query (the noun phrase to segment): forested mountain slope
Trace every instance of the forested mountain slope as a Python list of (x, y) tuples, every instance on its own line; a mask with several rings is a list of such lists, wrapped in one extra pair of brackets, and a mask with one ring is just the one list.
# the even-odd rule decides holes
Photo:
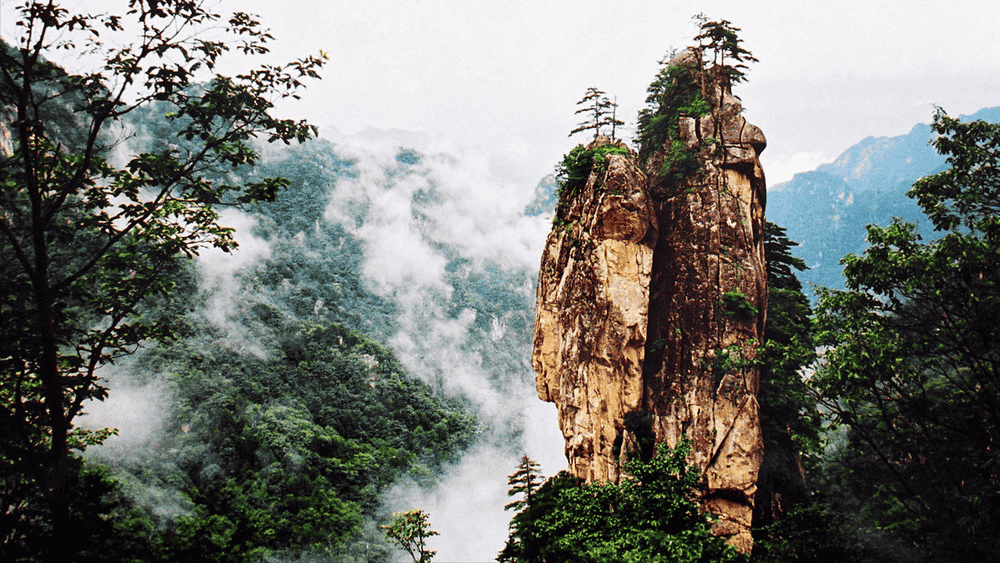
[[(192, 259), (176, 258), (167, 268), (168, 291), (143, 301), (134, 313), (173, 336), (162, 343), (144, 342), (134, 353), (96, 371), (109, 390), (106, 402), (88, 402), (76, 423), (85, 429), (115, 428), (120, 434), (89, 448), (72, 505), (80, 551), (93, 560), (192, 560), (249, 561), (280, 554), (329, 556), (342, 560), (384, 560), (392, 551), (379, 527), (390, 511), (411, 508), (417, 495), (439, 496), (449, 472), (461, 470), (462, 454), (472, 446), (489, 455), (494, 488), (502, 497), (504, 473), (533, 439), (529, 357), (536, 253), (531, 246), (542, 242), (545, 218), (522, 215), (531, 191), (489, 181), (489, 163), (479, 154), (455, 154), (452, 147), (405, 147), (389, 134), (379, 138), (332, 143), (318, 138), (301, 145), (255, 144), (263, 158), (257, 166), (204, 172), (213, 184), (249, 184), (277, 175), (290, 181), (271, 203), (241, 203), (232, 198), (217, 202), (222, 224), (233, 228), (241, 248), (231, 255), (209, 247)], [(179, 154), (198, 150), (198, 139), (179, 137), (187, 122), (165, 117), (173, 108), (161, 102), (138, 107), (101, 145), (108, 163), (122, 169), (139, 153)], [(16, 507), (4, 517), (27, 530), (5, 543), (3, 553), (17, 560), (45, 550), (44, 518), (12, 488), (16, 476), (5, 473), (4, 501)], [(55, 142), (74, 148), (80, 125), (72, 96), (62, 96), (44, 104), (46, 127)], [(454, 514), (436, 512), (437, 522), (479, 526), (469, 512), (503, 520), (502, 499), (490, 508), (458, 506)], [(4, 112), (4, 140), (12, 138), (11, 113)], [(501, 523), (493, 541), (499, 551), (505, 531)], [(126, 262), (116, 274), (132, 276)], [(5, 159), (16, 149), (5, 141)]]
[[(130, 438), (128, 429), (89, 455), (114, 465), (128, 492), (156, 525), (178, 530), (162, 548), (168, 553), (207, 541), (214, 556), (253, 558), (263, 551), (331, 550), (345, 560), (376, 548), (389, 553), (378, 526), (389, 512), (429, 502), (438, 527), (476, 525), (461, 503), (444, 508), (421, 496), (443, 495), (451, 466), (461, 472), (461, 452), (472, 445), (492, 451), (495, 490), (502, 493), (504, 472), (533, 439), (529, 357), (534, 291), (533, 237), (547, 226), (546, 219), (522, 214), (530, 195), (500, 184), (485, 198), (469, 184), (484, 181), (474, 154), (471, 165), (445, 153), (403, 148), (388, 137), (359, 143), (314, 140), (298, 147), (264, 147), (266, 160), (254, 170), (236, 170), (227, 180), (279, 175), (292, 182), (273, 202), (223, 210), (223, 219), (236, 228), (240, 249), (232, 256), (208, 250), (191, 265), (177, 267), (182, 290), (147, 314), (181, 313), (177, 341), (152, 348), (108, 373), (113, 386), (107, 405), (94, 404), (94, 424), (123, 425), (115, 390), (141, 389), (146, 401), (166, 401), (162, 431)], [(133, 122), (129, 150), (147, 150), (161, 143), (178, 144), (171, 123), (158, 118), (154, 109)], [(382, 498), (397, 483), (410, 483), (426, 492), (395, 493)], [(503, 507), (475, 508), (487, 516)], [(221, 536), (211, 531), (219, 525), (232, 533)], [(142, 413), (129, 413), (138, 428)], [(297, 500), (279, 501), (294, 490)]]
[[(871, 224), (887, 225), (896, 217), (919, 222), (923, 215), (915, 201), (905, 196), (913, 184), (920, 177), (944, 170), (945, 160), (929, 143), (934, 137), (928, 124), (917, 124), (907, 134), (895, 137), (869, 137), (852, 146), (831, 163), (822, 165), (813, 171), (796, 174), (793, 180), (771, 187), (768, 194), (767, 213), (768, 220), (785, 227), (789, 238), (800, 243), (793, 253), (804, 260), (811, 269), (800, 274), (808, 292), (810, 283), (842, 288), (842, 268), (837, 262), (848, 253), (860, 254), (865, 248), (865, 226)], [(970, 116), (962, 116), (963, 121), (981, 119), (991, 122), (1000, 122), (1000, 107), (983, 109)], [(921, 231), (926, 237), (932, 232), (925, 220), (921, 225)]]

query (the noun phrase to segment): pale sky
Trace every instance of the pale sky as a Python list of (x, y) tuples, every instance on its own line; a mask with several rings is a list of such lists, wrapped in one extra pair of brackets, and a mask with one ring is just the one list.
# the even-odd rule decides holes
[(546, 174), (576, 142), (587, 142), (585, 133), (567, 139), (568, 132), (580, 121), (575, 104), (592, 85), (618, 98), (623, 119), (632, 125), (660, 61), (668, 49), (688, 46), (696, 30), (690, 16), (702, 12), (712, 19), (727, 19), (742, 30), (744, 45), (759, 59), (735, 93), (743, 99), (746, 118), (762, 128), (770, 143), (762, 159), (772, 185), (829, 160), (864, 137), (903, 135), (916, 123), (930, 121), (934, 103), (957, 115), (1000, 104), (1000, 3), (991, 0), (921, 1), (848, 0), (824, 3), (800, 0), (721, 1), (491, 0), (368, 0), (364, 2), (252, 1), (240, 4), (260, 13), (289, 53), (330, 52), (332, 59), (322, 84), (311, 85), (303, 106), (308, 117), (351, 134), (367, 127), (418, 130), (506, 152), (528, 176)]
[[(310, 84), (302, 101), (282, 109), (290, 115), (306, 117), (334, 136), (331, 126), (348, 135), (370, 128), (420, 131), (455, 143), (479, 146), (498, 155), (518, 181), (538, 181), (578, 142), (586, 142), (586, 134), (566, 137), (579, 120), (576, 103), (591, 85), (618, 99), (621, 117), (631, 126), (644, 103), (645, 91), (667, 50), (688, 46), (697, 30), (690, 16), (703, 11), (711, 19), (727, 19), (742, 30), (743, 45), (759, 59), (735, 93), (744, 101), (746, 118), (764, 130), (770, 144), (762, 159), (770, 184), (788, 180), (793, 173), (810, 170), (866, 137), (904, 135), (916, 123), (929, 122), (936, 103), (955, 116), (1000, 104), (1000, 3), (990, 0), (851, 0), (823, 3), (804, 0), (643, 0), (368, 0), (351, 2), (308, 0), (244, 0), (223, 2), (224, 7), (256, 13), (275, 35), (274, 54), (281, 60), (327, 52), (331, 58), (320, 82)], [(95, 11), (125, 0), (68, 0), (65, 5)], [(20, 1), (3, 0), (2, 36), (9, 38), (13, 31), (9, 10)]]

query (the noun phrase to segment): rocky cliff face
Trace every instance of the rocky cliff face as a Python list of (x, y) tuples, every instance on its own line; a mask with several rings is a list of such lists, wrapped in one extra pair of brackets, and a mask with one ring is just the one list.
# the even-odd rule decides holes
[[(765, 183), (758, 156), (766, 144), (762, 132), (742, 118), (740, 102), (732, 95), (726, 80), (708, 81), (702, 93), (713, 109), (702, 117), (680, 117), (675, 136), (651, 158), (648, 174), (639, 169), (635, 155), (609, 156), (606, 167), (595, 165), (583, 190), (561, 196), (559, 214), (542, 258), (538, 292), (533, 360), (539, 397), (556, 403), (571, 473), (587, 480), (617, 480), (620, 455), (636, 442), (634, 420), (646, 420), (657, 442), (674, 446), (685, 438), (693, 441), (690, 462), (700, 470), (707, 484), (703, 505), (720, 517), (713, 530), (744, 552), (751, 550), (750, 525), (762, 447), (757, 400), (758, 374), (752, 363), (762, 338), (767, 304), (766, 270), (763, 251)], [(664, 176), (662, 165), (673, 141), (679, 141), (698, 157), (699, 170), (680, 179)], [(597, 139), (591, 149), (609, 141)]]
[(762, 339), (767, 305), (766, 268), (763, 251), (765, 183), (758, 156), (766, 144), (762, 132), (742, 118), (740, 102), (725, 87), (717, 86), (711, 99), (715, 111), (698, 119), (681, 118), (680, 138), (685, 144), (710, 137), (719, 140), (702, 163), (701, 172), (682, 181), (677, 192), (655, 198), (660, 231), (655, 251), (650, 296), (644, 408), (651, 414), (656, 439), (673, 446), (685, 437), (693, 441), (691, 461), (707, 479), (706, 507), (721, 518), (715, 524), (716, 533), (730, 537), (733, 544), (746, 552), (751, 547), (750, 529), (756, 480), (763, 452), (756, 396), (760, 376), (752, 363)]
[[(657, 238), (657, 223), (644, 172), (639, 170), (632, 155), (613, 154), (606, 156), (606, 164), (591, 172), (580, 193), (564, 198), (542, 257), (537, 299), (533, 365), (537, 374), (536, 385), (540, 398), (558, 404), (560, 427), (565, 439), (570, 471), (585, 480), (618, 481), (616, 442), (622, 441), (625, 415), (642, 409), (644, 390), (643, 369), (654, 246)], [(610, 142), (602, 137), (587, 147), (592, 150)]]

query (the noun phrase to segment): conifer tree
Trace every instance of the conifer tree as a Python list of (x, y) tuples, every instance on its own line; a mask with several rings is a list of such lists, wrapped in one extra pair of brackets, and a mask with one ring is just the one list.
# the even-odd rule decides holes
[[(707, 51), (711, 53), (713, 67), (718, 74), (727, 76), (731, 82), (745, 82), (745, 72), (748, 68), (747, 62), (759, 62), (750, 52), (741, 46), (743, 41), (737, 34), (742, 30), (734, 26), (729, 20), (710, 21), (702, 14), (697, 14), (694, 19), (700, 22), (700, 33), (694, 39), (699, 42), (703, 53)], [(733, 62), (727, 65), (727, 59)]]
[(505, 505), (504, 509), (517, 511), (510, 524), (511, 534), (505, 547), (498, 557), (498, 561), (517, 561), (524, 560), (518, 557), (524, 554), (525, 550), (524, 546), (532, 544), (534, 522), (526, 521), (519, 517), (525, 515), (531, 507), (534, 494), (542, 484), (544, 478), (538, 470), (539, 464), (523, 454), (516, 471), (508, 477), (509, 486), (508, 496), (522, 495), (522, 497)]
[(594, 87), (590, 87), (583, 98), (576, 105), (589, 104), (575, 112), (576, 114), (585, 113), (591, 114), (589, 119), (580, 123), (576, 128), (571, 131), (570, 135), (590, 129), (594, 129), (594, 139), (598, 138), (603, 127), (610, 125), (612, 129), (612, 140), (614, 136), (615, 126), (625, 124), (616, 118), (617, 104), (606, 97), (604, 92)]
[(647, 90), (646, 107), (639, 112), (637, 127), (640, 160), (645, 162), (655, 153), (664, 148), (668, 149), (662, 171), (666, 177), (685, 178), (699, 169), (694, 156), (701, 146), (689, 147), (678, 141), (678, 121), (680, 117), (698, 118), (717, 110), (708, 102), (713, 98), (708, 83), (724, 80), (731, 84), (745, 81), (747, 63), (758, 61), (751, 53), (742, 47), (742, 40), (738, 35), (739, 29), (726, 20), (710, 21), (700, 14), (694, 17), (699, 23), (700, 34), (695, 37), (700, 46), (685, 53), (672, 52), (660, 62), (663, 66)]
[(758, 490), (755, 503), (755, 525), (768, 524), (782, 513), (807, 499), (806, 467), (821, 450), (821, 418), (815, 402), (803, 380), (803, 371), (813, 364), (816, 358), (810, 321), (812, 311), (795, 272), (807, 269), (805, 262), (791, 254), (791, 248), (799, 244), (788, 239), (784, 228), (767, 221), (765, 228), (765, 253), (767, 261), (769, 294), (765, 343), (760, 351), (761, 375), (758, 397), (764, 445), (764, 459), (758, 475)]
[(505, 505), (505, 510), (515, 510), (519, 511), (530, 505), (532, 496), (544, 478), (538, 470), (539, 464), (524, 454), (515, 473), (509, 476), (508, 483), (511, 487), (508, 492), (508, 496), (523, 495), (523, 497)]

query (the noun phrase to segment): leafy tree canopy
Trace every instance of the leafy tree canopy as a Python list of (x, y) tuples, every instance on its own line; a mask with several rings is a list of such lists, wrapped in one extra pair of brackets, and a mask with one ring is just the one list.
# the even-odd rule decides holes
[[(171, 291), (173, 264), (209, 245), (228, 251), (235, 247), (231, 229), (220, 224), (215, 206), (272, 199), (287, 182), (273, 177), (238, 185), (212, 178), (212, 172), (256, 163), (259, 158), (250, 141), (305, 141), (316, 131), (310, 124), (271, 116), (275, 100), (296, 96), (306, 78), (316, 78), (324, 58), (309, 57), (279, 66), (268, 65), (231, 77), (214, 74), (218, 63), (230, 51), (242, 56), (267, 53), (272, 36), (252, 17), (240, 11), (225, 17), (210, 10), (205, 3), (179, 0), (130, 0), (126, 14), (79, 14), (53, 1), (27, 1), (19, 9), (16, 44), (0, 50), (0, 113), (13, 141), (13, 153), (0, 156), (0, 303), (3, 313), (0, 334), (0, 390), (3, 432), (0, 466), (4, 476), (3, 513), (14, 514), (14, 525), (61, 537), (70, 529), (69, 487), (75, 467), (69, 451), (101, 441), (108, 433), (89, 434), (73, 427), (86, 401), (107, 396), (95, 373), (98, 367), (134, 351), (142, 341), (170, 337), (171, 319), (140, 317), (136, 312), (148, 297)], [(156, 102), (177, 125), (178, 144), (134, 155), (120, 168), (109, 163), (111, 151), (121, 140), (122, 118)], [(47, 60), (58, 50), (100, 57), (100, 69), (79, 74), (67, 73)], [(48, 560), (68, 561), (78, 546), (57, 540), (46, 543)], [(215, 40), (200, 34), (208, 28)]]
[(1000, 457), (995, 446), (1000, 438), (1000, 356), (996, 346), (1000, 311), (1000, 150), (1000, 125), (977, 121), (962, 123), (938, 110), (934, 118), (935, 147), (948, 158), (949, 169), (917, 181), (910, 192), (943, 236), (925, 243), (914, 224), (897, 221), (886, 227), (868, 227), (869, 248), (862, 256), (848, 255), (844, 260), (847, 291), (822, 290), (816, 316), (817, 341), (826, 350), (812, 384), (835, 423), (846, 429), (845, 440), (835, 458), (845, 489), (843, 511), (866, 514), (880, 527), (869, 534), (888, 534), (917, 549), (912, 558), (938, 561), (989, 558), (995, 554), (1000, 497), (995, 485), (1000, 474)]
[(414, 563), (430, 563), (437, 552), (426, 548), (426, 539), (440, 534), (430, 528), (429, 515), (418, 508), (404, 513), (396, 514), (388, 525), (382, 526), (388, 536), (393, 542), (407, 551), (411, 556)]

